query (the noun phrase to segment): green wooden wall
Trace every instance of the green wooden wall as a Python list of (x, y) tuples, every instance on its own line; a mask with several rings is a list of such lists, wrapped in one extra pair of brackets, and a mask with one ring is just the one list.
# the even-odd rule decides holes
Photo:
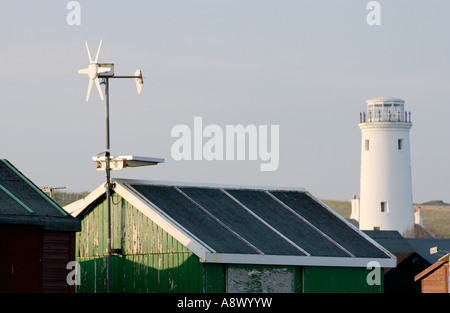
[[(112, 292), (158, 292), (162, 293), (173, 292), (193, 293), (212, 292), (227, 292), (227, 269), (229, 268), (236, 273), (241, 269), (246, 269), (250, 272), (260, 271), (258, 275), (265, 275), (264, 270), (269, 269), (274, 273), (281, 270), (292, 274), (295, 282), (291, 288), (291, 292), (383, 292), (383, 286), (367, 286), (366, 279), (368, 271), (364, 268), (297, 267), (293, 266), (276, 267), (272, 266), (213, 264), (200, 262), (197, 256), (131, 205), (117, 194), (113, 194), (111, 209), (112, 231), (112, 249), (122, 249), (122, 254), (113, 254), (112, 259)], [(81, 285), (76, 287), (76, 292), (107, 292), (106, 272), (107, 266), (107, 214), (105, 196), (92, 204), (80, 218), (83, 230), (77, 234), (76, 247), (76, 258), (81, 267)], [(258, 286), (254, 288), (255, 281), (245, 281), (252, 292), (260, 290)]]
[(367, 282), (367, 276), (370, 271), (365, 268), (339, 267), (303, 267), (303, 292), (308, 293), (382, 293), (384, 284), (383, 273), (383, 269), (380, 267), (380, 284), (369, 285)]
[[(224, 266), (220, 264), (205, 264), (200, 262), (198, 257), (139, 211), (115, 193), (112, 197), (111, 214), (111, 222), (112, 226), (111, 243), (113, 249), (123, 249), (121, 254), (112, 254), (112, 292), (225, 292), (224, 271)], [(106, 272), (107, 266), (107, 209), (105, 196), (94, 203), (84, 215), (79, 217), (82, 223), (82, 231), (77, 233), (76, 248), (76, 257), (81, 267), (81, 284), (77, 288), (77, 292), (106, 292), (107, 288)]]

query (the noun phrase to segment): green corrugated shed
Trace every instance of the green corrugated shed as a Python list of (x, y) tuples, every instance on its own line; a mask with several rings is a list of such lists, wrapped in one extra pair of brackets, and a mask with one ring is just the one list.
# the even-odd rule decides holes
[[(119, 292), (286, 292), (383, 292), (383, 281), (378, 285), (368, 285), (367, 278), (370, 271), (365, 267), (372, 259), (387, 267), (395, 267), (395, 257), (362, 233), (330, 211), (326, 206), (303, 191), (307, 198), (320, 206), (310, 205), (309, 210), (318, 210), (319, 222), (312, 221), (310, 227), (317, 232), (322, 226), (328, 234), (322, 233), (321, 238), (334, 243), (334, 255), (322, 255), (327, 243), (317, 241), (306, 250), (297, 245), (307, 242), (311, 238), (289, 238), (282, 233), (297, 230), (271, 225), (255, 213), (255, 208), (251, 213), (264, 223), (256, 226), (245, 224), (246, 215), (213, 215), (213, 206), (231, 213), (232, 209), (215, 191), (223, 189), (216, 187), (190, 189), (170, 184), (152, 189), (152, 194), (145, 194), (147, 186), (157, 186), (153, 183), (116, 179), (111, 203), (112, 247), (117, 252), (112, 255), (112, 292)], [(77, 292), (107, 292), (107, 215), (104, 188), (101, 186), (85, 198), (64, 208), (82, 222), (82, 231), (77, 233), (76, 248), (76, 259), (81, 265), (81, 283), (77, 288)], [(263, 253), (263, 249), (271, 249), (269, 241), (274, 232), (280, 247), (286, 246), (285, 250), (280, 249), (278, 253), (272, 254)], [(237, 203), (248, 211), (251, 201), (262, 190), (240, 187), (235, 190), (259, 191), (246, 199), (245, 204), (228, 194)], [(179, 199), (187, 199), (198, 212), (184, 215), (183, 219), (177, 219), (177, 214), (188, 209), (188, 205)], [(234, 232), (240, 227), (262, 232), (256, 241), (244, 232)], [(346, 243), (334, 235), (337, 230), (341, 233), (347, 231), (353, 243)], [(226, 242), (217, 239), (217, 234), (225, 236), (232, 232), (234, 237)], [(243, 242), (247, 243), (242, 249), (249, 249), (245, 253), (233, 252)], [(202, 229), (189, 229), (189, 225), (196, 225), (204, 217)], [(174, 187), (183, 198), (178, 199), (171, 193)], [(174, 205), (175, 211), (166, 210), (162, 205)], [(289, 226), (293, 221), (286, 220), (278, 224)], [(224, 232), (210, 235), (216, 227)], [(344, 223), (342, 229), (334, 229), (337, 223)], [(271, 205), (269, 210), (275, 210), (275, 205)], [(245, 223), (239, 226), (231, 223)], [(282, 214), (270, 211), (273, 215)]]

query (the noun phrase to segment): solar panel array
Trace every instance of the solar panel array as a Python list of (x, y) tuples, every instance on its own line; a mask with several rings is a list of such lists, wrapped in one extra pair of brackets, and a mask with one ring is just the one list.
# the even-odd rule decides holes
[(258, 189), (227, 188), (134, 184), (130, 183), (131, 187), (179, 225), (217, 253), (307, 256), (390, 258), (387, 254), (323, 205), (311, 197), (307, 192), (301, 191), (268, 190)]

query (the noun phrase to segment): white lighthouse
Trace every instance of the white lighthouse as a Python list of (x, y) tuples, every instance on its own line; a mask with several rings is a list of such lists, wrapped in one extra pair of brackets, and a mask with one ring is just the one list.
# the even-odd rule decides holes
[(403, 100), (390, 97), (383, 97), (365, 101), (367, 105), (367, 112), (361, 113), (359, 126), (362, 134), (360, 193), (360, 201), (352, 200), (352, 217), (358, 219), (360, 230), (398, 230), (401, 234), (414, 226), (412, 190), (409, 131), (412, 125), (410, 113), (406, 113)]

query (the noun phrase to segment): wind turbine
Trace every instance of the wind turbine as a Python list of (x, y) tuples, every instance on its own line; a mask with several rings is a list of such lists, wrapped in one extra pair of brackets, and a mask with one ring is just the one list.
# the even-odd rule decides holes
[(99, 81), (99, 77), (105, 80), (105, 107), (106, 129), (106, 148), (104, 157), (99, 157), (100, 154), (93, 158), (93, 161), (97, 162), (97, 170), (105, 170), (106, 174), (106, 179), (107, 217), (108, 230), (107, 245), (107, 292), (110, 293), (112, 288), (111, 281), (111, 253), (117, 253), (117, 249), (112, 249), (111, 242), (111, 180), (110, 171), (115, 170), (121, 170), (126, 167), (136, 167), (152, 165), (156, 165), (164, 162), (164, 159), (132, 156), (127, 156), (111, 157), (110, 152), (109, 98), (109, 79), (116, 78), (134, 78), (136, 83), (138, 96), (142, 90), (143, 82), (142, 72), (138, 69), (133, 76), (114, 76), (114, 63), (97, 63), (102, 41), (101, 39), (94, 62), (92, 59), (87, 42), (85, 42), (90, 63), (87, 68), (78, 70), (78, 74), (88, 74), (89, 78), (89, 82), (86, 101), (88, 101), (93, 82), (95, 81), (101, 99), (104, 99)]
[(104, 100), (103, 94), (100, 85), (98, 77), (100, 73), (110, 72), (111, 68), (109, 67), (100, 67), (98, 63), (97, 63), (100, 50), (102, 42), (102, 40), (100, 40), (96, 56), (94, 61), (92, 60), (89, 49), (87, 41), (85, 41), (86, 48), (88, 55), (90, 63), (87, 68), (79, 70), (78, 71), (79, 74), (88, 74), (89, 78), (89, 82), (88, 87), (86, 98), (86, 103), (89, 99), (89, 98), (93, 82), (95, 81), (101, 100)]

